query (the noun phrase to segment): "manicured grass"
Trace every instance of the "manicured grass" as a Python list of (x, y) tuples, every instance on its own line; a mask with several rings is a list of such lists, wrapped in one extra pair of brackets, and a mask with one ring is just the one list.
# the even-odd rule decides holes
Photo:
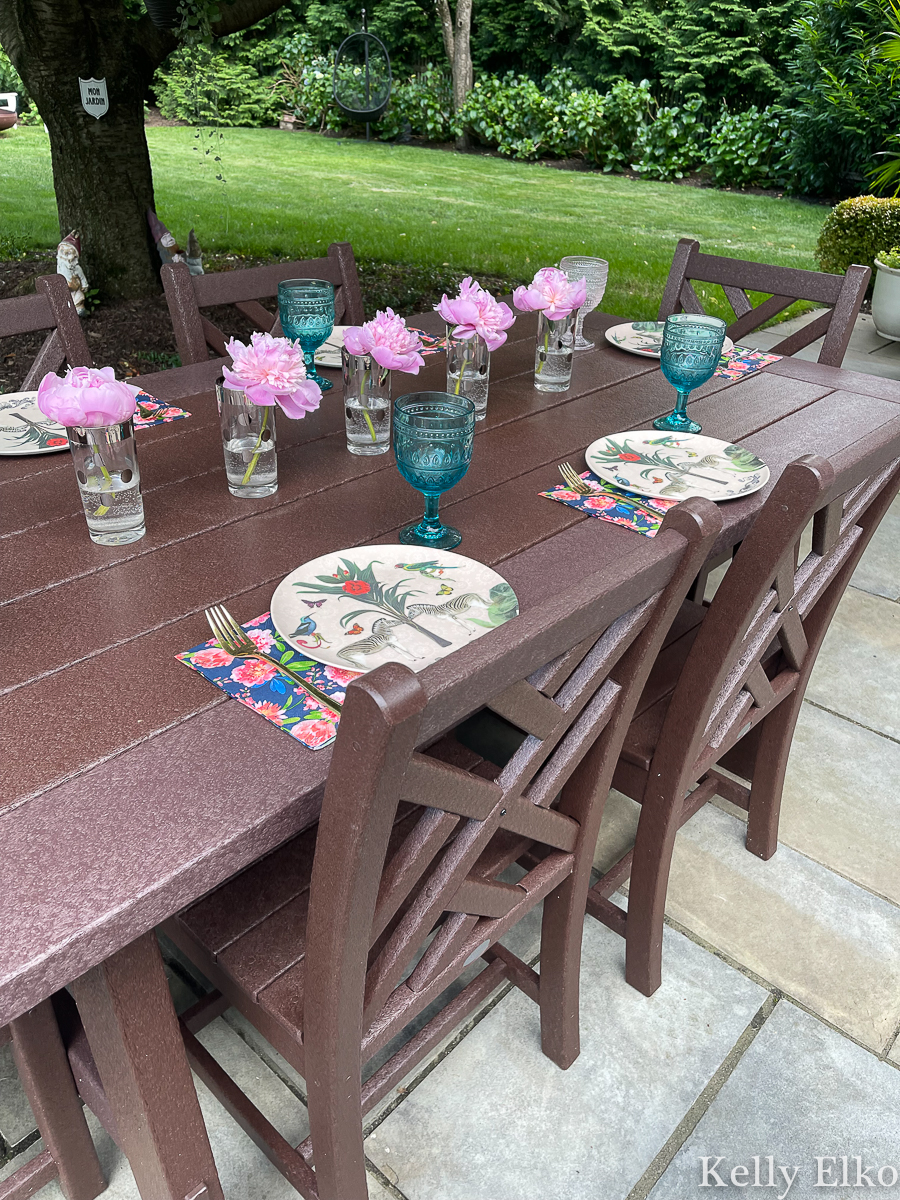
[[(553, 169), (480, 155), (460, 155), (406, 146), (333, 139), (274, 130), (225, 130), (219, 165), (201, 151), (215, 139), (198, 140), (190, 127), (148, 128), (159, 214), (182, 242), (193, 225), (205, 250), (253, 255), (305, 256), (335, 240), (349, 240), (360, 257), (478, 271), (520, 279), (572, 252), (606, 257), (612, 266), (604, 308), (639, 318), (654, 317), (677, 238), (694, 235), (708, 252), (814, 269), (813, 249), (827, 210), (802, 202)], [(57, 232), (48, 140), (41, 129), (28, 127), (0, 140), (0, 233), (26, 244), (53, 245)], [(214, 177), (221, 170), (225, 185)]]

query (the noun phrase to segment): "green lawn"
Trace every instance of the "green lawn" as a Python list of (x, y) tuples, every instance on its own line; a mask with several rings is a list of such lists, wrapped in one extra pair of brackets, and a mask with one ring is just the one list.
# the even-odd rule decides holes
[[(800, 202), (553, 169), (478, 155), (459, 155), (406, 146), (333, 139), (274, 130), (226, 130), (221, 150), (224, 184), (214, 178), (220, 166), (196, 150), (195, 131), (187, 127), (148, 128), (159, 214), (182, 242), (193, 225), (205, 250), (256, 255), (303, 256), (335, 240), (350, 240), (358, 256), (524, 278), (565, 254), (582, 252), (609, 259), (612, 270), (604, 307), (637, 318), (654, 317), (676, 240), (685, 235), (697, 237), (706, 251), (814, 269), (813, 249), (827, 210)], [(40, 128), (24, 128), (0, 140), (0, 234), (25, 244), (52, 245), (57, 239), (48, 139)]]

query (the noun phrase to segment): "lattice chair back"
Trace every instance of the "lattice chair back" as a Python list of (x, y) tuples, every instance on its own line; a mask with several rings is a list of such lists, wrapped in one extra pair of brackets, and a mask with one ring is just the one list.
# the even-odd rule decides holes
[(352, 248), (349, 243), (333, 243), (328, 248), (327, 257), (224, 272), (211, 272), (201, 276), (191, 276), (185, 264), (164, 264), (161, 274), (179, 353), (183, 366), (208, 362), (210, 348), (220, 357), (226, 357), (226, 335), (201, 312), (202, 308), (231, 305), (246, 317), (257, 330), (282, 335), (280, 320), (260, 303), (261, 299), (276, 296), (280, 281), (293, 278), (319, 278), (335, 285), (335, 320), (337, 324), (361, 324), (364, 318), (358, 276)]
[(12, 337), (35, 331), (50, 330), (21, 385), (24, 391), (35, 389), (47, 373), (59, 371), (63, 365), (91, 367), (93, 363), (81, 322), (74, 307), (66, 281), (62, 275), (55, 274), (39, 277), (36, 282), (37, 294), (0, 300), (0, 338)]
[[(649, 775), (648, 788), (672, 784), (679, 795), (775, 709), (798, 692), (801, 698), (828, 626), (864, 548), (900, 487), (900, 418), (882, 427), (870, 450), (849, 468), (819, 456), (803, 456), (785, 469), (721, 583), (702, 622), (669, 705)], [(812, 521), (810, 549), (803, 534)], [(752, 824), (747, 848), (754, 848)]]
[[(462, 974), (468, 964), (483, 956), (488, 967), (413, 1039), (419, 1057), (506, 977), (540, 1003), (543, 1051), (565, 1068), (578, 1055), (578, 980), (583, 912), (602, 809), (625, 730), (662, 639), (721, 524), (720, 514), (705, 502), (690, 501), (671, 511), (654, 541), (638, 546), (607, 573), (598, 574), (416, 675), (402, 664), (387, 664), (349, 684), (320, 819), (310, 892), (303, 1021), (312, 1143), (322, 1197), (322, 1169), (328, 1167), (328, 1196), (350, 1196), (359, 1185), (359, 1158), (348, 1152), (346, 1130), (411, 1067), (412, 1050), (394, 1057), (369, 1080), (361, 1098), (346, 1081), (360, 1078), (361, 1066)], [(454, 726), (485, 706), (527, 734), (518, 751), (500, 772), (445, 736)], [(540, 977), (498, 940), (542, 900), (544, 904)], [(518, 880), (501, 877), (516, 862), (528, 868)], [(673, 544), (688, 545), (673, 575)]]
[[(659, 321), (677, 312), (700, 314), (706, 312), (691, 281), (720, 285), (736, 317), (726, 331), (735, 342), (801, 299), (826, 306), (830, 309), (771, 348), (774, 353), (792, 355), (825, 335), (818, 359), (820, 363), (837, 367), (841, 364), (871, 276), (870, 267), (851, 265), (843, 276), (703, 254), (696, 240), (682, 238), (677, 245), (658, 315)], [(755, 305), (748, 292), (764, 293), (768, 298)]]

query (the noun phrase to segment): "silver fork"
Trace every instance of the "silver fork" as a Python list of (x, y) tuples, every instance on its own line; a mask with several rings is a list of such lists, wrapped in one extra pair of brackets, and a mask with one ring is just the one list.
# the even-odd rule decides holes
[(569, 488), (579, 494), (584, 495), (591, 495), (595, 493), (595, 488), (581, 477), (567, 461), (559, 465), (558, 469), (564, 481)]
[(236, 657), (247, 657), (265, 660), (311, 695), (321, 704), (332, 710), (341, 711), (342, 704), (324, 693), (311, 683), (273, 657), (259, 649), (245, 631), (222, 605), (205, 609), (205, 614), (214, 636), (223, 650)]

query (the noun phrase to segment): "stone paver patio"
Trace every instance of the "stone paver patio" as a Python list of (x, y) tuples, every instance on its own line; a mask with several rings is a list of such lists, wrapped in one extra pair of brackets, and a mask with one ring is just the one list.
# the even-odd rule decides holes
[[(679, 835), (670, 887), (662, 988), (648, 1000), (624, 984), (622, 940), (592, 920), (585, 925), (581, 1057), (564, 1073), (541, 1055), (536, 1007), (517, 990), (502, 989), (369, 1117), (366, 1143), (372, 1200), (690, 1200), (724, 1193), (843, 1200), (865, 1193), (900, 1197), (900, 508), (898, 500), (866, 553), (831, 628), (810, 685), (791, 755), (778, 853), (766, 864), (744, 851), (741, 814), (723, 801), (700, 812)], [(202, 1041), (294, 1144), (308, 1133), (303, 1080), (232, 1011), (203, 1031)], [(297, 1195), (203, 1088), (198, 1086), (215, 1156), (228, 1200), (290, 1200)], [(0, 1053), (0, 1177), (41, 1148), (6, 1046)], [(900, 379), (900, 347), (876, 337), (869, 317), (859, 318), (845, 367)], [(91, 1117), (112, 1200), (138, 1200), (127, 1162)], [(598, 852), (601, 865), (633, 827), (636, 805), (614, 795)], [(168, 956), (175, 1005), (184, 1009), (200, 992), (182, 963)], [(41, 1200), (62, 1200), (55, 1182), (39, 1193)], [(761, 347), (776, 340), (764, 330)]]

